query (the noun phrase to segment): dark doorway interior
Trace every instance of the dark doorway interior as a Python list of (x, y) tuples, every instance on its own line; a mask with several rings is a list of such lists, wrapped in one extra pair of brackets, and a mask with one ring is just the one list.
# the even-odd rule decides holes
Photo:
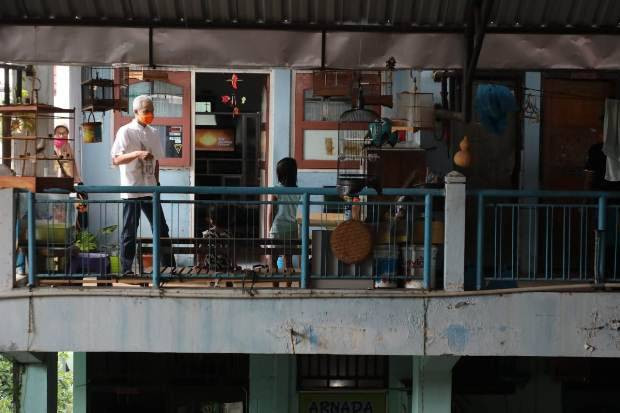
[[(261, 170), (264, 166), (265, 151), (266, 121), (266, 113), (268, 82), (268, 75), (242, 73), (237, 75), (237, 89), (232, 88), (232, 73), (196, 73), (195, 89), (196, 110), (195, 117), (195, 186), (249, 187), (261, 185)], [(255, 204), (240, 204), (233, 207), (223, 206), (226, 210), (225, 225), (234, 235), (249, 237), (258, 235), (259, 229), (259, 206)], [(195, 213), (195, 236), (199, 237), (208, 226), (207, 217), (209, 213), (207, 204), (198, 204)], [(214, 201), (256, 200), (258, 197), (231, 195), (199, 195), (196, 200)], [(230, 99), (235, 99), (238, 112), (233, 113), (234, 108), (230, 103)]]
[(91, 413), (131, 412), (168, 413), (199, 413), (205, 411), (218, 411), (226, 404), (242, 404), (247, 412), (249, 381), (249, 355), (219, 354), (215, 355), (197, 354), (114, 353), (88, 353), (87, 360), (88, 394), (87, 411)]

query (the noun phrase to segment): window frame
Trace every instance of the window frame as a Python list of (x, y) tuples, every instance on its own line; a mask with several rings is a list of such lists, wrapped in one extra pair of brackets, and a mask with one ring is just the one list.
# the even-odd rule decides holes
[[(305, 91), (313, 88), (313, 73), (303, 72), (295, 74), (295, 111), (294, 118), (295, 122), (294, 127), (294, 154), (299, 169), (327, 169), (332, 170), (337, 169), (338, 164), (337, 160), (322, 160), (304, 159), (304, 132), (307, 130), (338, 130), (338, 121), (309, 121), (305, 120)], [(351, 129), (365, 130), (367, 127), (365, 123), (357, 125), (354, 123), (347, 123), (343, 125)], [(380, 114), (380, 107), (372, 106), (365, 106), (368, 108), (376, 111)], [(335, 149), (338, 151), (338, 138), (336, 135)], [(354, 167), (350, 164), (345, 167)]]

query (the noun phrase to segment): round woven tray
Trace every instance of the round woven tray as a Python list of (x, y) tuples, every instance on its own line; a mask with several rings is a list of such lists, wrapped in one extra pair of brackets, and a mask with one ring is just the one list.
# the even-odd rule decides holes
[(340, 223), (332, 233), (330, 239), (331, 249), (335, 256), (341, 261), (347, 264), (354, 264), (362, 261), (368, 257), (372, 250), (372, 239), (370, 231), (365, 224), (357, 220), (349, 220)]

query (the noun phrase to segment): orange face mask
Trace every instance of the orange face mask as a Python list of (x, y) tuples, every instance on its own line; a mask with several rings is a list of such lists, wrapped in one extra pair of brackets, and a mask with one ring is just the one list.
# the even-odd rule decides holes
[(148, 112), (144, 114), (139, 114), (138, 117), (139, 122), (148, 125), (152, 123), (154, 118), (154, 114), (149, 112)]

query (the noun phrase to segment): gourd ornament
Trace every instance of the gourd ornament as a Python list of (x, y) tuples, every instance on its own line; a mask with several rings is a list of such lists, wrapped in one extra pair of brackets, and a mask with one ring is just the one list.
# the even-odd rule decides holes
[(468, 137), (464, 136), (459, 145), (460, 150), (454, 155), (453, 160), (455, 165), (464, 168), (468, 168), (471, 164), (471, 155), (469, 151), (470, 146)]

